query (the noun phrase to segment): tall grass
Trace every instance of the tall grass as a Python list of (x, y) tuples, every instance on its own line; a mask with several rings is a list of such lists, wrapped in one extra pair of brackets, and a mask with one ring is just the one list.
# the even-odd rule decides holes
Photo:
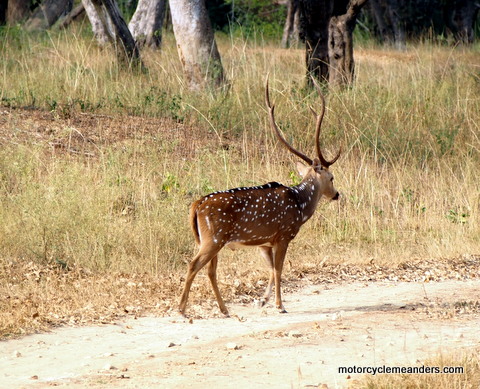
[[(276, 105), (278, 122), (289, 140), (307, 153), (313, 152), (313, 119), (307, 107), (320, 105), (317, 94), (304, 89), (303, 50), (283, 50), (268, 42), (225, 38), (218, 42), (231, 87), (227, 94), (191, 93), (184, 83), (173, 37), (166, 35), (162, 52), (143, 52), (148, 74), (132, 73), (116, 64), (110, 49), (102, 49), (81, 29), (35, 36), (15, 30), (2, 30), (0, 96), (5, 113), (1, 131), (16, 132), (20, 116), (8, 108), (33, 107), (49, 111), (63, 131), (71, 131), (69, 120), (82, 112), (114, 116), (121, 128), (125, 115), (164, 118), (156, 136), (146, 136), (133, 126), (129, 138), (99, 144), (96, 158), (47, 153), (43, 144), (12, 142), (10, 137), (0, 138), (0, 258), (72, 262), (98, 271), (119, 270), (157, 273), (175, 269), (191, 256), (194, 248), (187, 221), (188, 206), (195, 198), (212, 191), (276, 180), (289, 185), (298, 179), (293, 169), (295, 160), (272, 138), (263, 101), (265, 74), (270, 73), (271, 93)], [(357, 47), (357, 81), (352, 89), (329, 92), (321, 142), (329, 155), (341, 146), (344, 154), (332, 168), (342, 201), (322, 204), (292, 245), (288, 257), (315, 263), (329, 261), (364, 262), (372, 260), (398, 263), (412, 258), (445, 257), (479, 253), (479, 162), (480, 84), (478, 51), (421, 44), (405, 52)], [(248, 261), (252, 254), (225, 253), (226, 261)], [(192, 132), (191, 140), (182, 143), (184, 133)], [(189, 147), (191, 152), (183, 154), (180, 147)], [(101, 116), (98, 131), (102, 131)]]

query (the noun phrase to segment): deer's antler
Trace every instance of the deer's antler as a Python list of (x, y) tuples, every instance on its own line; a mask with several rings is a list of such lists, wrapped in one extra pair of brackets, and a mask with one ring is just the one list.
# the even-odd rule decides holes
[(268, 75), (267, 75), (265, 91), (265, 100), (267, 108), (268, 108), (271, 125), (274, 131), (278, 138), (285, 146), (288, 150), (305, 161), (310, 165), (314, 162), (311, 159), (301, 152), (297, 150), (293, 147), (285, 140), (280, 131), (275, 121), (274, 114), (274, 110), (275, 106), (270, 103), (269, 93), (268, 80)]
[(317, 89), (322, 101), (322, 110), (319, 116), (311, 106), (310, 109), (314, 116), (316, 120), (315, 145), (317, 154), (322, 166), (327, 168), (337, 161), (341, 153), (341, 147), (337, 154), (333, 159), (329, 161), (324, 158), (321, 151), (320, 142), (320, 136), (321, 128), (325, 111), (325, 105), (326, 107), (325, 99), (320, 87), (314, 77), (312, 77), (312, 81)]

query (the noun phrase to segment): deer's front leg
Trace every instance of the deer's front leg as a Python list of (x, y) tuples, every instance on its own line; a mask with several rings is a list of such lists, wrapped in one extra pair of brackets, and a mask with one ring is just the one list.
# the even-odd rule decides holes
[(216, 271), (217, 267), (218, 257), (216, 254), (209, 263), (208, 266), (208, 276), (211, 282), (213, 290), (217, 300), (220, 310), (225, 316), (229, 317), (228, 309), (227, 308), (221, 296), (218, 286), (216, 276)]
[(274, 274), (275, 284), (276, 302), (276, 306), (280, 313), (287, 313), (283, 305), (281, 297), (281, 276), (285, 257), (288, 246), (288, 242), (279, 242), (274, 248)]

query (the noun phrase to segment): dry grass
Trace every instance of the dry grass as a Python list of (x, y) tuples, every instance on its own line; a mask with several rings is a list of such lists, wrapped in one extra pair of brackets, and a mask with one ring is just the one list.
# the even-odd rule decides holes
[[(194, 199), (211, 191), (277, 180), (288, 185), (299, 179), (293, 171), (294, 159), (273, 140), (263, 102), (264, 76), (269, 72), (278, 121), (289, 140), (308, 153), (313, 150), (312, 136), (313, 122), (307, 105), (319, 106), (318, 96), (303, 89), (304, 70), (302, 50), (282, 50), (270, 44), (222, 38), (219, 43), (226, 72), (232, 83), (229, 94), (192, 93), (185, 87), (173, 39), (167, 34), (162, 52), (144, 52), (148, 74), (135, 74), (118, 66), (109, 50), (101, 50), (81, 29), (56, 34), (35, 36), (11, 29), (2, 32), (0, 143), (0, 259), (3, 269), (0, 300), (25, 301), (29, 295), (38, 307), (14, 312), (17, 306), (7, 304), (2, 326), (4, 335), (39, 329), (47, 323), (67, 322), (88, 299), (100, 318), (112, 304), (121, 312), (127, 302), (114, 282), (119, 274), (129, 282), (140, 273), (146, 289), (144, 300), (169, 305), (178, 289), (180, 276), (195, 247), (187, 223), (188, 206)], [(478, 182), (480, 104), (479, 51), (424, 45), (401, 52), (357, 48), (358, 79), (354, 88), (329, 92), (322, 140), (328, 155), (341, 146), (345, 152), (332, 168), (342, 201), (322, 205), (292, 244), (287, 257), (295, 269), (322, 269), (323, 265), (375, 263), (392, 267), (405, 261), (479, 255), (480, 224), (479, 220), (480, 186)], [(254, 251), (222, 253), (221, 268), (226, 295), (254, 290), (265, 274)], [(57, 264), (66, 263), (73, 271), (63, 278), (70, 301), (41, 299), (39, 285), (55, 285)], [(109, 297), (97, 298), (96, 288), (74, 289), (75, 282), (100, 283)], [(30, 270), (51, 273), (49, 282), (34, 283)], [(197, 301), (211, 294), (198, 287), (191, 298)], [(19, 285), (11, 289), (7, 279), (17, 273)], [(31, 106), (41, 110), (27, 111), (18, 108)], [(50, 312), (62, 318), (55, 322)]]
[(39, 331), (45, 331), (55, 326), (64, 325), (83, 325), (95, 323), (112, 323), (120, 317), (128, 315), (141, 315), (147, 312), (163, 315), (171, 310), (175, 305), (174, 297), (180, 285), (178, 277), (161, 276), (153, 277), (149, 274), (123, 273), (108, 273), (96, 274), (89, 270), (76, 267), (65, 269), (58, 265), (42, 265), (34, 263), (17, 263), (3, 261), (0, 270), (1, 279), (0, 292), (2, 299), (0, 303), (0, 338), (4, 339)]
[(418, 388), (427, 389), (471, 389), (478, 388), (480, 384), (480, 360), (478, 352), (471, 353), (467, 353), (441, 356), (427, 361), (422, 365), (432, 367), (439, 367), (442, 369), (445, 367), (463, 367), (465, 373), (461, 374), (402, 374), (390, 375), (386, 374), (373, 377), (365, 377), (361, 382), (356, 381), (351, 388), (378, 389), (388, 389), (392, 388), (407, 389), (414, 389)]

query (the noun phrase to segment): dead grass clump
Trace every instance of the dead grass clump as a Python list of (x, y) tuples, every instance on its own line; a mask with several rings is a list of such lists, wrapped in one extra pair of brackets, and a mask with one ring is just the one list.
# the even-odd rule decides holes
[(304, 274), (309, 274), (312, 281), (316, 283), (365, 282), (391, 281), (396, 282), (439, 282), (447, 280), (464, 280), (480, 278), (480, 256), (475, 256), (465, 255), (457, 258), (443, 259), (427, 259), (406, 261), (399, 264), (383, 265), (379, 265), (374, 262), (367, 264), (341, 264), (327, 263), (318, 265), (313, 263), (300, 265), (295, 268), (293, 272)]
[(445, 368), (463, 367), (463, 373), (456, 373), (450, 374), (446, 373), (432, 374), (404, 374), (367, 376), (361, 380), (356, 380), (351, 386), (352, 388), (375, 389), (389, 389), (393, 388), (412, 389), (416, 388), (429, 389), (475, 389), (479, 387), (480, 383), (480, 353), (476, 352), (442, 356), (426, 361), (423, 366), (439, 367), (441, 371)]
[(42, 265), (30, 262), (26, 263), (9, 261), (2, 261), (0, 265), (0, 339), (4, 339), (41, 331), (45, 331), (52, 327), (62, 325), (77, 325), (109, 323), (127, 315), (139, 316), (147, 312), (163, 315), (170, 312), (176, 306), (175, 297), (180, 287), (180, 279), (172, 275), (153, 276), (148, 274), (104, 273), (93, 272), (81, 267), (66, 267), (62, 262), (51, 265)]

